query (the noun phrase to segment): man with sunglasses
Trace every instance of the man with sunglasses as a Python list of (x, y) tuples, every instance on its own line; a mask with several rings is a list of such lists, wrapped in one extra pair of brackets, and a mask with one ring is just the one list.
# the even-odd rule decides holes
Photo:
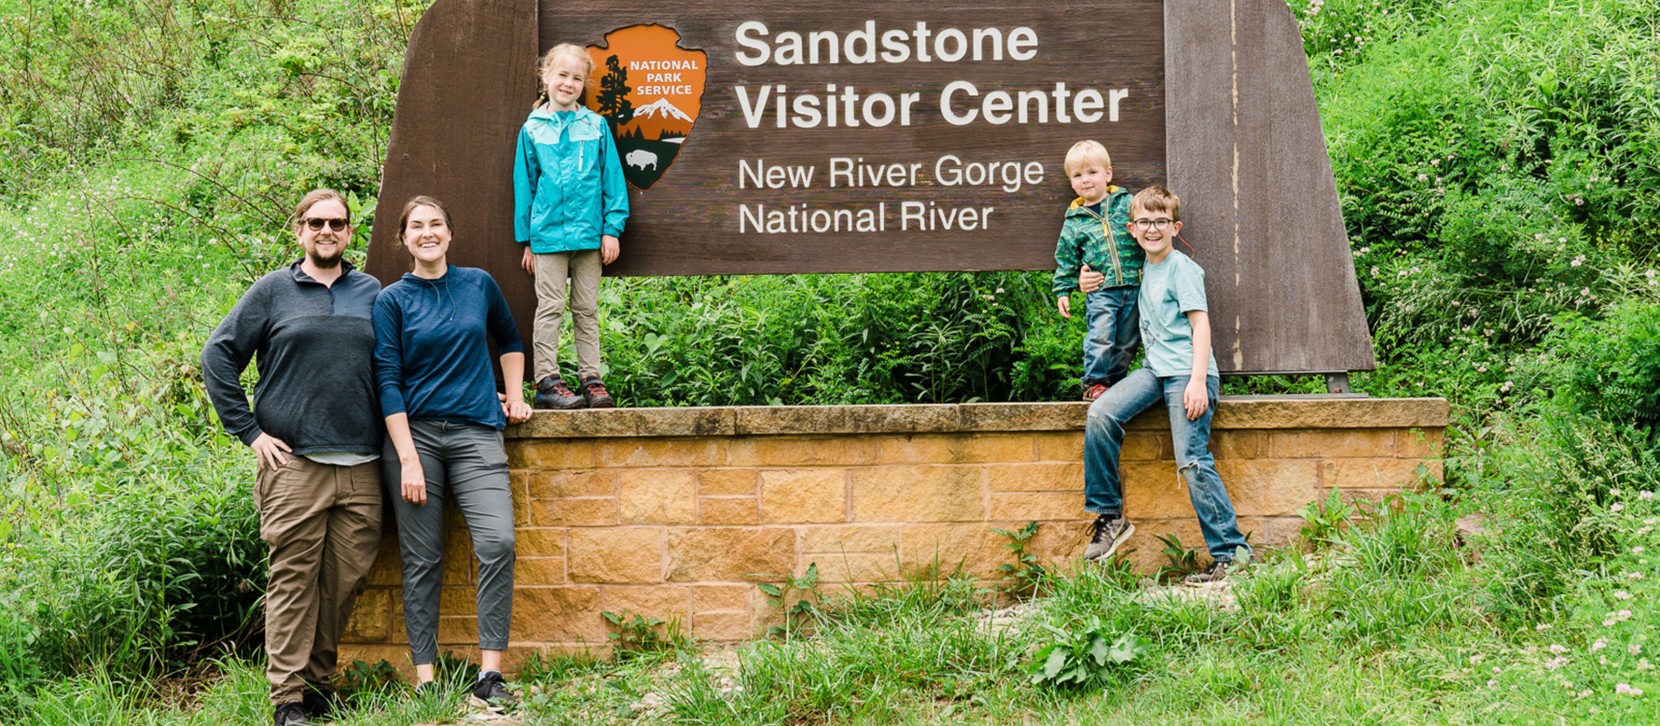
[[(260, 515), (260, 537), (268, 543), (270, 575), (265, 602), (267, 669), (276, 726), (303, 724), (332, 710), (336, 700), (329, 684), (336, 666), (338, 641), (379, 549), (382, 509), (378, 457), (384, 438), (372, 368), (374, 338), (371, 316), (380, 283), (342, 259), (353, 234), (346, 202), (337, 191), (318, 189), (306, 195), (296, 209), (292, 228), (305, 256), (255, 282), (211, 335), (202, 354), (204, 382), (224, 428), (254, 450), (258, 471), (252, 495)], [(240, 382), (241, 373), (256, 356), (258, 375), (252, 409)]]

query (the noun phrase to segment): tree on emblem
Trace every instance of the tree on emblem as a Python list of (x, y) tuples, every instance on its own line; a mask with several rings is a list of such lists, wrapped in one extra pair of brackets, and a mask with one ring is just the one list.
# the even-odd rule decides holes
[(611, 123), (614, 133), (617, 128), (627, 123), (634, 117), (634, 106), (627, 96), (632, 89), (627, 84), (627, 69), (622, 66), (617, 55), (613, 54), (606, 59), (607, 72), (600, 81), (600, 90), (597, 98), (598, 112)]

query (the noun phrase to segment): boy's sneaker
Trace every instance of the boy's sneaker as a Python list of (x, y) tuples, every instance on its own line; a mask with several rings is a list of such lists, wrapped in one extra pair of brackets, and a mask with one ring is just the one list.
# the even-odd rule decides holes
[(275, 708), (273, 722), (275, 726), (306, 726), (310, 723), (303, 702), (299, 701), (281, 703)]
[(566, 410), (584, 408), (584, 398), (571, 391), (560, 377), (552, 376), (541, 379), (538, 383), (534, 398), (533, 409), (557, 409)]
[(1186, 585), (1191, 585), (1195, 586), (1224, 581), (1234, 567), (1233, 562), (1226, 560), (1213, 560), (1211, 564), (1200, 572), (1186, 576), (1182, 582)]
[(601, 379), (597, 376), (584, 379), (581, 385), (582, 397), (586, 406), (590, 408), (614, 408), (615, 404), (613, 399), (608, 393)]
[(1121, 516), (1114, 518), (1101, 514), (1091, 526), (1091, 540), (1084, 554), (1085, 561), (1097, 561), (1110, 556), (1134, 531), (1134, 525)]
[(1093, 402), (1108, 390), (1108, 385), (1100, 383), (1088, 384), (1083, 389), (1082, 400), (1088, 402)]
[(491, 705), (506, 706), (512, 706), (518, 704), (518, 699), (506, 689), (504, 679), (498, 671), (488, 671), (480, 677), (471, 690), (473, 696)]

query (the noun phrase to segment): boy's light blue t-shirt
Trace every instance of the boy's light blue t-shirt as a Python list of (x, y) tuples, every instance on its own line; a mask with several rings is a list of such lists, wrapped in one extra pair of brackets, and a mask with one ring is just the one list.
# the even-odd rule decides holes
[[(1192, 311), (1208, 311), (1204, 283), (1204, 271), (1200, 266), (1178, 250), (1172, 250), (1163, 262), (1156, 264), (1149, 260), (1144, 264), (1138, 302), (1146, 367), (1159, 377), (1190, 375), (1193, 361), (1192, 327), (1185, 313)], [(1213, 348), (1208, 361), (1207, 376), (1218, 376), (1218, 370)]]

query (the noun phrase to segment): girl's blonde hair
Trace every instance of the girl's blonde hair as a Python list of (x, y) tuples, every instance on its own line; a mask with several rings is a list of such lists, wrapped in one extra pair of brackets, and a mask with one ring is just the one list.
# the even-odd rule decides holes
[(537, 65), (537, 74), (539, 87), (536, 107), (543, 105), (549, 98), (547, 87), (540, 81), (548, 70), (554, 68), (559, 63), (568, 59), (574, 61), (583, 68), (584, 87), (590, 86), (593, 81), (594, 64), (592, 58), (584, 48), (570, 43), (562, 43), (554, 46), (541, 56)]

